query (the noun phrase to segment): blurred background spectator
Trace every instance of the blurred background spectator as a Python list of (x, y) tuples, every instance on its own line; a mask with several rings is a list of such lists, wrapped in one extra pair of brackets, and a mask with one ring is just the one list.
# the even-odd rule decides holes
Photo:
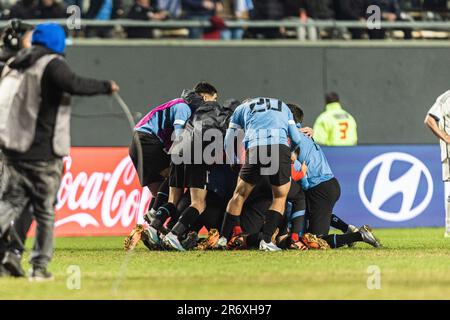
[[(300, 7), (300, 18), (303, 22), (319, 20), (330, 20), (334, 19), (333, 0), (302, 0)], [(311, 40), (317, 40), (319, 31), (317, 28), (311, 27), (308, 30), (308, 38)], [(301, 33), (299, 38), (303, 40), (307, 37), (306, 36), (305, 28), (301, 28), (300, 31)], [(328, 32), (331, 34), (331, 30)]]
[[(220, 17), (225, 20), (245, 21), (249, 19), (250, 11), (253, 10), (253, 0), (223, 0), (223, 10), (220, 14)], [(224, 40), (238, 40), (243, 38), (244, 32), (244, 28), (227, 28), (221, 31), (221, 38)]]
[[(219, 13), (223, 10), (223, 6), (220, 0), (182, 0), (182, 8), (184, 13), (184, 17), (189, 20), (204, 21), (208, 21)], [(189, 38), (194, 39), (199, 39), (203, 37), (204, 28), (199, 28), (195, 27), (189, 29)]]
[(27, 19), (34, 19), (35, 15), (36, 5), (37, 1), (33, 0), (19, 0), (17, 3), (10, 8), (10, 18)]
[(448, 0), (424, 0), (423, 2), (423, 6), (424, 10), (432, 11), (441, 12), (447, 11)]
[(247, 38), (262, 39), (295, 38), (302, 40), (339, 39), (392, 39), (431, 38), (450, 39), (450, 31), (442, 28), (419, 29), (391, 28), (376, 30), (367, 30), (366, 26), (347, 28), (318, 28), (310, 26), (306, 27), (230, 28), (226, 21), (239, 21), (290, 20), (307, 22), (320, 21), (367, 21), (367, 6), (376, 5), (381, 8), (383, 21), (392, 22), (417, 21), (448, 21), (450, 17), (448, 7), (450, 1), (444, 0), (156, 0), (146, 1), (124, 0), (0, 0), (0, 19), (7, 20), (12, 18), (29, 19), (49, 19), (66, 18), (66, 6), (77, 5), (82, 9), (82, 18), (103, 21), (119, 18), (144, 21), (174, 19), (201, 21), (211, 21), (211, 27), (207, 28), (156, 28), (145, 27), (141, 30), (119, 25), (112, 27), (89, 27), (80, 32), (76, 32), (73, 36), (146, 38), (165, 37), (188, 37), (194, 39), (222, 39), (226, 40)]
[[(118, 18), (123, 15), (122, 4), (122, 0), (99, 0), (93, 1), (91, 0), (88, 11), (83, 18), (96, 20), (105, 21)], [(86, 37), (95, 37), (108, 38), (112, 36), (113, 28), (109, 27), (96, 27), (94, 28), (90, 27), (86, 29)]]
[(38, 19), (56, 19), (65, 18), (66, 16), (66, 11), (64, 6), (60, 3), (58, 3), (54, 0), (39, 0), (38, 4), (35, 9), (35, 18)]
[[(366, 13), (368, 5), (368, 0), (335, 0), (335, 5), (334, 7), (336, 20), (355, 21), (360, 21), (364, 23), (366, 20)], [(365, 28), (349, 28), (348, 32), (349, 31), (353, 39), (361, 39), (365, 31)]]
[[(282, 0), (257, 0), (253, 2), (254, 8), (252, 11), (250, 16), (251, 20), (279, 20), (283, 19), (285, 15), (284, 8), (284, 4)], [(250, 28), (250, 33), (253, 38), (257, 38), (274, 39), (283, 37), (279, 28)]]
[[(134, 20), (150, 21), (151, 20), (163, 20), (167, 18), (170, 12), (164, 11), (160, 11), (153, 7), (151, 0), (134, 0), (134, 3), (127, 15), (126, 18)], [(127, 38), (153, 38), (153, 29), (144, 27), (126, 27)]]
[[(377, 5), (381, 10), (382, 20), (390, 22), (403, 21), (402, 13), (399, 1), (397, 0), (371, 0), (369, 5)], [(380, 28), (382, 29), (369, 29), (368, 32), (370, 39), (380, 40), (381, 39), (385, 39), (386, 35), (386, 29)], [(411, 30), (407, 29), (401, 29), (404, 33), (404, 39), (411, 39), (412, 35)]]
[(158, 0), (157, 3), (157, 8), (162, 11), (166, 11), (168, 12), (171, 19), (175, 19), (180, 17), (182, 13), (182, 9), (181, 0)]
[(68, 6), (75, 5), (79, 7), (81, 10), (82, 13), (83, 9), (84, 0), (64, 0), (64, 1), (67, 7)]

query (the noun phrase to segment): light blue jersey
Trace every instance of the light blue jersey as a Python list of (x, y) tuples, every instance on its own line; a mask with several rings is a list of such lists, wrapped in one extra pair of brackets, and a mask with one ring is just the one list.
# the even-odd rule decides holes
[(170, 148), (172, 141), (172, 134), (175, 130), (175, 136), (177, 136), (185, 126), (186, 122), (190, 117), (192, 112), (188, 104), (184, 103), (181, 99), (177, 99), (156, 108), (140, 121), (136, 129), (137, 131), (144, 132), (157, 136), (166, 148)]
[(301, 181), (301, 183), (303, 190), (307, 190), (312, 188), (326, 181), (330, 180), (334, 177), (333, 173), (323, 152), (320, 146), (315, 143), (314, 140), (302, 134), (301, 133), (300, 152), (297, 160), (301, 163), (306, 163), (307, 167), (308, 167), (307, 174)]
[[(296, 150), (300, 142), (301, 135), (298, 131), (292, 113), (286, 104), (279, 100), (268, 98), (255, 98), (237, 107), (232, 116), (230, 121), (230, 125), (225, 140), (226, 145), (231, 142), (235, 130), (243, 129), (245, 133), (243, 144), (246, 150), (253, 147), (279, 144), (291, 147), (291, 150)], [(291, 141), (289, 144), (289, 137)]]

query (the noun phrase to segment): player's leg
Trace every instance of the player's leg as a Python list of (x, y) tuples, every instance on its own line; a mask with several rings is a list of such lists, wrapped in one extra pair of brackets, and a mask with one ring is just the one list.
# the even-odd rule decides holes
[(359, 228), (357, 232), (337, 235), (338, 234), (322, 236), (321, 238), (327, 242), (329, 246), (333, 249), (343, 247), (341, 246), (351, 245), (357, 242), (364, 242), (376, 248), (380, 247), (381, 245), (379, 241), (375, 236), (369, 226), (364, 226)]
[(232, 197), (227, 206), (224, 219), (220, 233), (221, 237), (221, 245), (225, 245), (231, 238), (234, 233), (241, 233), (240, 226), (240, 217), (244, 203), (254, 188), (255, 184), (250, 183), (245, 181), (240, 177), (238, 179), (237, 185)]
[(444, 236), (447, 238), (450, 238), (450, 181), (446, 181), (445, 183), (444, 181), (445, 191), (445, 210), (446, 214), (445, 223), (445, 232)]
[(150, 224), (154, 217), (157, 210), (163, 205), (168, 202), (169, 192), (169, 181), (167, 177), (161, 182), (155, 182), (148, 186), (148, 187), (153, 196), (149, 207), (149, 211), (144, 215), (144, 220)]
[[(306, 231), (306, 200), (305, 195), (302, 189), (298, 183), (292, 182), (287, 198), (290, 210), (287, 210), (289, 215), (286, 219), (286, 227), (289, 222), (290, 229), (284, 242), (282, 246), (287, 248), (299, 250), (304, 250), (306, 249), (300, 240), (303, 235)], [(284, 232), (280, 232), (280, 236), (284, 236)], [(279, 236), (278, 242), (283, 239)]]
[(165, 233), (164, 226), (165, 222), (171, 217), (178, 216), (177, 206), (184, 193), (185, 184), (184, 165), (182, 164), (179, 165), (171, 164), (171, 167), (169, 179), (169, 191), (168, 202), (159, 207), (154, 216), (147, 230), (145, 230), (146, 235), (145, 236), (152, 246), (158, 247), (160, 244), (160, 240), (159, 233)]
[(309, 226), (307, 232), (317, 236), (323, 236), (328, 235), (330, 229), (332, 212), (335, 204), (338, 200), (340, 196), (340, 187), (337, 179), (334, 178), (322, 183), (306, 192), (308, 217)]
[(284, 214), (286, 207), (287, 196), (288, 196), (291, 186), (291, 153), (290, 148), (284, 145), (272, 145), (268, 150), (268, 154), (270, 158), (270, 166), (265, 167), (265, 169), (276, 167), (277, 172), (268, 175), (269, 177), (272, 190), (272, 204), (266, 214), (266, 220), (262, 230), (263, 238), (260, 244), (260, 250), (271, 251), (276, 251), (281, 250), (272, 241), (272, 237), (280, 226), (284, 219)]
[(244, 205), (240, 219), (242, 229), (243, 233), (234, 235), (227, 244), (227, 249), (230, 250), (258, 249), (262, 238), (262, 231), (265, 220), (265, 215), (272, 202), (271, 198), (261, 197), (247, 201)]
[(266, 220), (263, 227), (262, 232), (262, 239), (260, 243), (260, 249), (268, 251), (275, 251), (280, 249), (272, 242), (272, 238), (276, 231), (280, 226), (283, 221), (283, 217), (286, 206), (287, 195), (288, 195), (291, 183), (291, 181), (281, 186), (273, 185), (272, 187), (273, 199), (272, 204), (268, 210), (266, 214)]
[(235, 190), (232, 197), (228, 203), (223, 223), (220, 234), (219, 246), (224, 247), (234, 234), (237, 234), (242, 232), (240, 225), (240, 217), (243, 206), (248, 197), (249, 197), (255, 186), (261, 178), (261, 168), (258, 161), (258, 155), (259, 149), (257, 147), (246, 150), (245, 162), (240, 171)]
[(169, 192), (167, 179), (170, 173), (170, 157), (164, 150), (162, 143), (154, 135), (142, 132), (135, 132), (133, 139), (129, 148), (129, 154), (135, 168), (138, 173), (139, 180), (141, 185), (148, 187), (153, 197), (149, 208), (149, 212), (144, 217), (147, 222), (151, 221), (155, 212), (159, 207), (167, 202), (168, 194)]
[(180, 218), (176, 224), (164, 238), (164, 242), (167, 246), (177, 250), (183, 251), (184, 249), (181, 244), (180, 240), (193, 226), (202, 213), (206, 210), (206, 199), (208, 192), (207, 188), (209, 181), (210, 169), (208, 166), (200, 164), (191, 164), (189, 165), (185, 165), (185, 184), (189, 189), (191, 201), (191, 205), (181, 213)]
[(206, 207), (206, 203), (205, 199), (208, 191), (205, 189), (190, 188), (191, 201), (191, 205), (181, 213), (179, 221), (176, 224), (171, 230), (164, 238), (164, 243), (169, 245), (172, 248), (181, 251), (185, 250), (182, 246), (180, 240), (185, 233), (192, 228), (194, 224), (199, 217), (204, 211)]
[[(162, 228), (159, 233), (159, 236), (157, 230), (150, 231), (150, 225), (148, 229), (142, 228), (141, 233), (141, 239), (145, 246), (151, 251), (158, 250), (162, 249), (159, 239), (163, 235), (168, 233), (178, 221), (179, 217), (179, 213), (186, 209), (190, 204), (190, 196), (188, 192), (185, 192), (179, 201), (177, 207), (177, 211), (173, 212), (167, 224), (167, 228)], [(156, 240), (152, 238), (154, 236)]]
[(194, 225), (193, 230), (199, 232), (203, 226), (208, 230), (208, 234), (207, 238), (202, 241), (198, 244), (197, 249), (201, 250), (216, 249), (220, 235), (219, 232), (223, 221), (225, 209), (227, 204), (224, 199), (214, 192), (209, 191), (206, 200), (206, 208)]
[(331, 227), (335, 228), (335, 229), (339, 230), (343, 233), (347, 233), (347, 232), (349, 229), (349, 225), (344, 221), (334, 214), (332, 214), (331, 219)]

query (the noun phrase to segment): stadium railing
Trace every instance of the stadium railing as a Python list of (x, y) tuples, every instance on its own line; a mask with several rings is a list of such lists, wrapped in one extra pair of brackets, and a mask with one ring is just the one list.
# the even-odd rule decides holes
[[(334, 27), (341, 28), (367, 28), (367, 24), (359, 21), (323, 20), (319, 20), (304, 22), (297, 20), (262, 20), (242, 21), (228, 20), (224, 22), (228, 28), (240, 28), (244, 27), (251, 28), (275, 28), (279, 27), (296, 28), (307, 27), (330, 28)], [(110, 20), (106, 21), (81, 19), (81, 27), (114, 27), (118, 26), (125, 27), (143, 27), (162, 28), (162, 29), (198, 27), (208, 28), (212, 25), (209, 21), (183, 20), (149, 21), (140, 21), (125, 19)], [(393, 22), (381, 21), (381, 27), (385, 29), (411, 28), (416, 29), (433, 29), (450, 31), (450, 21), (405, 21)], [(62, 25), (66, 25), (74, 20), (68, 19), (55, 19), (53, 20), (25, 20), (31, 24), (35, 24), (52, 21)], [(6, 26), (9, 21), (0, 21), (0, 27)]]

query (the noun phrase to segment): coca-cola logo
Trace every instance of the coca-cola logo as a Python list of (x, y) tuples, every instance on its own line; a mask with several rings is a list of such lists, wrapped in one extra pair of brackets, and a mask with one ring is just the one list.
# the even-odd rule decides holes
[[(147, 188), (141, 188), (137, 182), (137, 174), (129, 156), (124, 156), (120, 162), (108, 171), (107, 166), (111, 167), (111, 161), (105, 166), (107, 159), (100, 156), (95, 158), (98, 163), (94, 166), (95, 170), (88, 171), (83, 169), (89, 159), (66, 157), (64, 161), (65, 174), (62, 179), (61, 186), (57, 195), (57, 203), (56, 207), (57, 215), (56, 227), (61, 227), (75, 222), (81, 228), (93, 227), (98, 228), (127, 228), (141, 220), (147, 209), (151, 199), (151, 194)], [(73, 170), (75, 161), (83, 161), (77, 165), (78, 170)]]

